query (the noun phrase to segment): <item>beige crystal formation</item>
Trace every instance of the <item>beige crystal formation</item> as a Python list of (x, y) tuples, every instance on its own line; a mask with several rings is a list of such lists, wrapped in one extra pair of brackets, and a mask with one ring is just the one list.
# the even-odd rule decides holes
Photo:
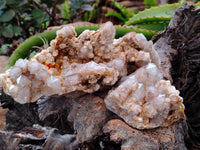
[(126, 77), (124, 77), (118, 87), (110, 91), (105, 99), (106, 107), (110, 110), (118, 115), (126, 121), (130, 125), (135, 128), (142, 129), (153, 128), (161, 126), (165, 127), (178, 120), (184, 116), (184, 106), (182, 103), (182, 99), (179, 95), (179, 91), (175, 89), (175, 87), (171, 85), (170, 81), (163, 80), (163, 76), (159, 69), (153, 63), (149, 63), (148, 65), (143, 67), (139, 69), (135, 72)]
[(115, 35), (115, 28), (111, 22), (107, 22), (97, 31), (93, 31), (85, 30), (82, 34), (77, 37), (73, 26), (67, 26), (57, 32), (57, 37), (50, 42), (50, 47), (43, 50), (29, 61), (25, 59), (19, 59), (14, 66), (5, 73), (0, 75), (0, 84), (3, 88), (4, 92), (12, 96), (14, 100), (22, 104), (37, 101), (40, 97), (45, 96), (68, 94), (75, 92), (93, 93), (107, 86), (115, 86), (116, 88), (110, 91), (105, 99), (106, 107), (117, 114), (122, 118), (130, 125), (139, 129), (150, 128), (161, 126), (166, 126), (184, 116), (182, 100), (179, 96), (179, 92), (170, 83), (170, 81), (163, 80), (163, 76), (160, 70), (160, 60), (157, 52), (153, 49), (151, 41), (147, 41), (144, 35), (131, 32), (118, 39), (114, 39)]
[(55, 40), (52, 40), (49, 48), (43, 50), (29, 61), (25, 59), (19, 59), (14, 66), (5, 73), (0, 76), (0, 83), (3, 87), (5, 92), (13, 97), (17, 102), (22, 103), (34, 102), (35, 101), (42, 96), (50, 96), (55, 94), (59, 95), (76, 91), (82, 91), (87, 93), (91, 93), (100, 89), (101, 87), (114, 85), (120, 77), (127, 75), (127, 64), (130, 62), (135, 62), (138, 67), (145, 65), (150, 62), (153, 62), (159, 66), (159, 59), (155, 51), (152, 47), (152, 42), (148, 42), (142, 34), (137, 34), (132, 32), (119, 39), (114, 39), (115, 35), (115, 28), (111, 22), (107, 22), (97, 31), (92, 31), (86, 30), (78, 37), (76, 37), (76, 33), (73, 26), (67, 26), (57, 32), (57, 36)]

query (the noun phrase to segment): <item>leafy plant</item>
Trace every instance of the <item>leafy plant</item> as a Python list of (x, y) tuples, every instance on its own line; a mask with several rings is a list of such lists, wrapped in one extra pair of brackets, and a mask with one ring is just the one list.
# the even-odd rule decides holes
[(146, 9), (131, 17), (125, 24), (129, 26), (131, 26), (137, 28), (151, 30), (156, 31), (160, 31), (165, 29), (168, 25), (175, 10), (176, 9), (181, 6), (181, 3), (177, 3), (173, 4), (168, 4), (161, 6), (154, 7), (147, 9)]
[[(65, 23), (73, 22), (73, 20), (82, 20), (78, 18), (83, 16), (85, 12), (92, 11), (93, 9), (92, 5), (96, 0), (0, 0), (0, 47), (1, 45), (0, 51), (3, 51), (0, 55), (5, 54), (5, 48), (9, 49), (9, 45), (14, 40), (25, 39), (37, 33), (45, 30), (49, 26), (56, 26)], [(90, 13), (87, 18), (90, 18), (95, 14)], [(3, 46), (3, 44), (9, 44), (7, 45)], [(58, 9), (62, 7), (63, 5), (62, 9)]]
[[(40, 29), (47, 27), (44, 25), (49, 19), (49, 15), (41, 9), (37, 7), (36, 3), (35, 1), (21, 0), (1, 0), (0, 3), (0, 24), (1, 36), (4, 38), (11, 38), (16, 37), (21, 35), (28, 36), (35, 34), (35, 33), (38, 29), (42, 30)], [(31, 25), (34, 28), (30, 28)]]
[[(65, 2), (64, 0), (63, 7), (60, 7), (61, 13), (61, 15), (65, 18), (70, 18), (70, 13), (69, 6), (66, 0)], [(63, 22), (67, 24), (68, 22), (69, 21), (65, 21)]]
[(7, 53), (7, 49), (12, 46), (10, 45), (12, 44), (3, 44), (0, 50), (0, 55), (6, 55)]
[(150, 8), (155, 6), (159, 6), (158, 5), (156, 0), (144, 0), (145, 9), (146, 8)]
[(118, 12), (109, 12), (104, 15), (107, 17), (112, 16), (116, 17), (122, 21), (124, 22), (128, 21), (128, 19), (132, 17), (134, 13), (135, 14), (139, 11), (137, 10), (133, 10), (129, 9), (122, 5), (121, 5), (115, 1), (113, 0), (112, 3), (116, 8), (117, 8)]
[(0, 51), (4, 51), (1, 55), (5, 53), (5, 48), (9, 49), (9, 46), (5, 45), (7, 44), (9, 45), (14, 40), (25, 39), (32, 35), (33, 35), (38, 32), (40, 32), (44, 30), (51, 24), (57, 23), (59, 19), (55, 20), (55, 15), (56, 5), (54, 4), (58, 4), (63, 2), (63, 0), (55, 0), (57, 1), (51, 0), (0, 0), (0, 47), (1, 45)]
[(88, 12), (93, 11), (93, 6), (91, 4), (96, 0), (68, 0), (64, 2), (63, 7), (60, 8), (62, 16), (65, 18), (69, 19), (73, 19), (73, 18), (81, 20), (81, 18), (86, 10), (86, 12)]
[(90, 21), (96, 16), (94, 15), (98, 15), (99, 14), (98, 3), (95, 3), (92, 5), (93, 9), (92, 11), (85, 12), (83, 16), (82, 21)]

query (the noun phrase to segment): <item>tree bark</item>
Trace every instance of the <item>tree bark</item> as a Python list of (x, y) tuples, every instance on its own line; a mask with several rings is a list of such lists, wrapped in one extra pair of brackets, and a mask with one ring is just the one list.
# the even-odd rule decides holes
[(170, 74), (173, 80), (173, 83), (180, 92), (180, 94), (183, 98), (185, 107), (185, 113), (187, 117), (187, 121), (189, 129), (189, 136), (190, 136), (187, 140), (187, 144), (190, 149), (200, 149), (200, 88), (200, 25), (199, 27), (200, 21), (200, 13), (199, 15), (200, 10), (199, 8), (195, 8), (192, 4), (188, 3), (183, 3), (181, 7), (177, 9), (168, 27), (162, 35), (160, 39), (155, 43), (154, 47), (158, 52), (161, 57), (163, 70), (165, 70), (166, 78)]

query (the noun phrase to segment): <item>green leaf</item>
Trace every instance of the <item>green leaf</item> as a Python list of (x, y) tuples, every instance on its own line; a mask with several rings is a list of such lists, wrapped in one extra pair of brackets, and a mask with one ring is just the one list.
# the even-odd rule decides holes
[(135, 24), (135, 21), (137, 21), (141, 19), (144, 19), (148, 17), (152, 18), (152, 17), (156, 18), (154, 17), (161, 17), (165, 18), (165, 17), (169, 18), (169, 17), (171, 18), (174, 13), (174, 12), (177, 8), (181, 6), (181, 4), (180, 3), (176, 3), (174, 4), (167, 4), (162, 6), (154, 7), (153, 7), (149, 9), (143, 10), (145, 11), (140, 12), (129, 19), (125, 24), (127, 25), (131, 25)]
[(43, 11), (39, 9), (33, 9), (31, 13), (31, 14), (33, 18), (33, 19), (37, 19), (42, 17), (43, 15)]
[(152, 23), (144, 24), (138, 24), (131, 26), (133, 27), (143, 29), (155, 31), (161, 31), (165, 29), (166, 29), (169, 23), (170, 22), (150, 22)]
[(6, 0), (7, 4), (9, 5), (13, 4), (17, 4), (19, 0)]
[(169, 23), (171, 19), (171, 17), (147, 17), (145, 18), (141, 18), (137, 20), (135, 20), (129, 25), (133, 25), (146, 24), (150, 24), (156, 22), (168, 22)]
[(27, 21), (31, 21), (32, 19), (32, 17), (30, 16), (26, 16), (24, 17), (24, 16), (20, 18), (24, 18), (25, 23)]
[(98, 5), (99, 4), (95, 3), (92, 5), (93, 9), (94, 10), (87, 12), (85, 12), (83, 16), (82, 21), (91, 21), (91, 19), (92, 19), (94, 15), (98, 15), (98, 11), (97, 10)]
[(82, 9), (86, 11), (92, 11), (93, 9), (93, 7), (91, 5), (87, 4), (83, 4), (82, 6), (81, 4), (81, 9)]
[(16, 7), (17, 6), (22, 5), (22, 4), (27, 2), (27, 0), (6, 0), (6, 4), (10, 6), (11, 7)]
[(36, 18), (35, 26), (38, 27), (43, 23), (47, 21), (48, 21), (49, 17), (49, 15), (47, 14), (42, 14), (45, 15), (41, 17), (37, 19)]
[[(40, 3), (44, 3), (43, 4), (47, 5), (48, 9), (49, 8), (55, 7), (53, 6), (55, 2), (55, 0), (36, 0)], [(56, 4), (63, 4), (63, 3), (65, 0), (58, 0)], [(68, 1), (70, 0), (67, 0)]]
[(6, 0), (6, 5), (8, 5), (10, 7), (14, 7), (18, 6), (21, 0)]
[(121, 13), (121, 17), (122, 15), (125, 20), (126, 18), (125, 22), (126, 21), (133, 16), (136, 12), (136, 10), (131, 10), (122, 5), (117, 2), (113, 0), (112, 3), (120, 12)]
[(38, 53), (35, 51), (31, 52), (31, 53), (28, 58), (28, 60), (29, 60)]
[(32, 14), (32, 19), (36, 20), (35, 21), (35, 26), (38, 27), (44, 22), (48, 21), (49, 17), (49, 15), (41, 10), (39, 9), (34, 9), (31, 14)]
[(128, 21), (119, 13), (113, 12), (109, 12), (104, 15), (107, 17), (112, 16), (116, 17), (121, 20), (125, 22), (126, 21)]
[(5, 7), (6, 3), (6, 1), (4, 0), (0, 0), (0, 10)]
[(86, 11), (83, 16), (82, 21), (88, 21), (89, 15), (88, 11), (87, 13)]
[(70, 18), (70, 12), (69, 7), (66, 1), (65, 0), (64, 5), (63, 16), (66, 18)]
[(8, 51), (8, 48), (11, 47), (11, 44), (3, 44), (1, 48), (0, 49), (0, 55), (6, 55)]
[(150, 8), (155, 6), (159, 6), (158, 5), (156, 0), (144, 0), (144, 3), (146, 8)]
[(21, 27), (17, 26), (13, 26), (13, 31), (15, 36), (17, 36), (21, 35), (21, 34), (23, 30)]
[(13, 19), (13, 18), (15, 15), (15, 14), (14, 10), (10, 9), (12, 10), (5, 11), (0, 17), (0, 22), (8, 22)]
[(12, 38), (14, 34), (13, 30), (13, 26), (11, 25), (7, 25), (9, 26), (3, 27), (2, 34), (5, 38)]
[(18, 7), (23, 7), (29, 3), (31, 3), (26, 0), (20, 0), (20, 4), (19, 2)]
[(28, 1), (30, 0), (6, 0), (6, 5), (10, 8), (17, 9), (15, 8), (20, 9), (29, 3), (32, 4)]
[(94, 0), (83, 0), (83, 2), (87, 2), (85, 3), (96, 1)]

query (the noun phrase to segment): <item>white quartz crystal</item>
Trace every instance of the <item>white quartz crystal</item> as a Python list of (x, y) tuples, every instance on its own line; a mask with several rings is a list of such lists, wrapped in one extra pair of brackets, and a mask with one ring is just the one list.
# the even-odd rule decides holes
[(26, 59), (20, 59), (16, 61), (15, 66), (19, 68), (21, 68), (22, 72), (25, 71), (26, 72), (28, 65), (28, 60)]
[[(90, 93), (97, 91), (105, 86), (114, 85), (120, 77), (127, 75), (127, 62), (124, 51), (117, 54), (114, 47), (113, 42), (115, 35), (115, 28), (111, 22), (108, 22), (101, 27), (98, 31), (92, 31), (86, 30), (78, 37), (76, 37), (76, 33), (73, 26), (68, 26), (58, 31), (55, 39), (51, 41), (50, 47), (43, 50), (29, 61), (25, 59), (19, 59), (14, 66), (5, 73), (1, 75), (1, 85), (6, 93), (11, 95), (17, 102), (22, 103), (33, 102), (42, 96), (49, 96), (57, 94), (59, 95), (69, 93), (75, 91), (80, 91)], [(112, 57), (114, 52), (117, 56)], [(24, 99), (23, 96), (23, 91), (28, 93), (24, 93)]]
[(26, 77), (26, 76), (22, 75), (18, 77), (16, 81), (17, 81), (17, 86), (21, 88), (26, 86), (30, 84), (31, 81)]
[(151, 63), (139, 69), (122, 80), (118, 87), (110, 91), (105, 100), (106, 106), (107, 108), (121, 117), (131, 126), (139, 129), (152, 128), (163, 126), (168, 126), (173, 122), (178, 120), (184, 116), (184, 107), (182, 103), (182, 99), (179, 95), (179, 92), (175, 88), (175, 87), (171, 85), (170, 81), (162, 80), (162, 74), (158, 68), (153, 64)]
[(41, 65), (38, 61), (34, 60), (32, 61), (28, 64), (28, 69), (31, 75), (32, 74), (36, 74), (40, 69)]
[(22, 71), (20, 67), (15, 66), (13, 67), (12, 67), (8, 73), (9, 77), (15, 82), (16, 79), (21, 75)]
[(111, 22), (106, 22), (98, 31), (92, 31), (86, 30), (77, 37), (73, 26), (67, 26), (57, 32), (56, 38), (52, 40), (49, 47), (43, 50), (29, 61), (25, 59), (19, 59), (13, 67), (3, 74), (0, 74), (0, 85), (6, 93), (12, 96), (14, 100), (22, 104), (37, 101), (40, 97), (45, 96), (68, 94), (75, 91), (83, 93), (92, 93), (102, 89), (107, 86), (114, 86), (115, 88), (106, 96), (105, 101), (107, 108), (117, 114), (122, 118), (130, 125), (139, 129), (150, 128), (161, 126), (166, 126), (184, 116), (182, 100), (179, 96), (179, 92), (173, 87), (169, 81), (164, 80), (160, 68), (160, 60), (157, 53), (152, 46), (152, 42), (147, 40), (142, 34), (137, 34), (133, 32), (128, 33), (124, 36), (118, 39), (114, 39), (115, 35), (115, 28)]

